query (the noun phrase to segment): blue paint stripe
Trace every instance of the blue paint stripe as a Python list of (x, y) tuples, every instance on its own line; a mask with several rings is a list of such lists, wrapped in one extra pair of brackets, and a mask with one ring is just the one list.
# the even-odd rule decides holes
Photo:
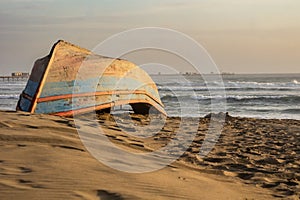
[(34, 96), (36, 92), (39, 85), (39, 84), (38, 82), (34, 82), (30, 80), (28, 80), (27, 84), (24, 90), (24, 93), (32, 97)]
[[(27, 82), (26, 86), (23, 92), (24, 93), (29, 96), (32, 97), (34, 97), (36, 93), (39, 86), (39, 83), (37, 82), (35, 82), (29, 79)], [(29, 100), (25, 98), (22, 96), (20, 96), (20, 99), (18, 104), (19, 108), (23, 111), (30, 112), (31, 104), (32, 104), (31, 100)]]
[[(91, 102), (87, 103), (82, 103), (82, 102), (81, 98), (67, 99), (63, 99), (54, 101), (44, 102), (38, 103), (35, 112), (38, 113), (52, 113), (63, 112), (72, 110), (76, 110), (100, 105), (113, 102), (113, 101), (132, 100), (142, 100), (140, 99), (151, 101), (155, 103), (152, 99), (145, 95), (137, 94), (132, 94), (128, 95), (121, 95), (117, 98), (116, 96), (108, 95), (107, 94), (107, 98), (101, 98), (107, 100), (100, 102), (95, 102), (96, 105), (92, 104)], [(92, 99), (94, 98), (89, 98)]]
[(59, 95), (72, 94), (74, 91), (74, 94), (97, 92), (109, 91), (122, 90), (145, 90), (153, 96), (160, 100), (158, 92), (151, 87), (146, 85), (140, 81), (130, 78), (122, 78), (122, 79), (115, 77), (110, 76), (106, 77), (96, 78), (85, 80), (81, 80), (66, 82), (49, 82), (44, 85), (40, 98)]
[(19, 106), (22, 111), (24, 111), (29, 112), (30, 110), (31, 105), (31, 101), (23, 97), (20, 97)]

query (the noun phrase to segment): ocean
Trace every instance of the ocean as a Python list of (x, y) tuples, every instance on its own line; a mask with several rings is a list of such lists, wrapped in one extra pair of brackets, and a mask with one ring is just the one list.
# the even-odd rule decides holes
[[(223, 83), (214, 80), (214, 75), (208, 75), (213, 77), (209, 79), (210, 83), (206, 82), (200, 75), (151, 75), (152, 79), (156, 82), (159, 90), (160, 96), (165, 106), (166, 111), (169, 116), (183, 116), (181, 115), (195, 117), (203, 117), (212, 111), (211, 102), (221, 100), (226, 103), (226, 111), (233, 116), (263, 118), (292, 119), (296, 119), (300, 120), (300, 74), (235, 74), (233, 75), (230, 74), (226, 75), (222, 75)], [(26, 81), (6, 81), (0, 80), (0, 110), (15, 110), (16, 105), (20, 94), (26, 85)], [(219, 95), (225, 90), (226, 97)], [(181, 106), (180, 101), (184, 101), (184, 107)], [(194, 109), (197, 102), (199, 109)]]
[[(152, 77), (158, 85), (162, 101), (165, 103), (167, 112), (172, 116), (176, 116), (181, 112), (179, 107), (174, 105), (177, 99), (182, 99), (188, 102), (192, 99), (196, 99), (199, 104), (198, 112), (191, 111), (189, 116), (203, 116), (211, 112), (211, 102), (220, 99), (226, 102), (226, 111), (233, 116), (264, 118), (291, 119), (300, 119), (300, 74), (236, 74), (234, 75), (222, 75), (223, 83), (213, 80), (215, 75), (211, 75), (211, 82), (207, 83), (202, 79), (200, 75), (184, 75), (180, 76), (176, 75), (162, 76), (154, 76)], [(221, 99), (225, 96), (220, 95), (222, 90), (225, 91), (226, 99)], [(191, 103), (190, 108), (194, 107)], [(188, 82), (183, 80), (184, 77)]]
[(18, 102), (19, 96), (25, 87), (27, 82), (26, 80), (13, 81), (3, 80), (1, 78), (0, 83), (0, 110), (15, 110), (17, 102)]

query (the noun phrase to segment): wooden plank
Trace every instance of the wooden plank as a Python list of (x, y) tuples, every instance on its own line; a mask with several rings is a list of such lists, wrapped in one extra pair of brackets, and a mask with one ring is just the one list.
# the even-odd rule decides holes
[(126, 91), (112, 91), (94, 92), (88, 93), (72, 94), (60, 95), (56, 96), (52, 96), (41, 98), (40, 97), (37, 101), (38, 103), (52, 101), (63, 99), (73, 98), (78, 97), (85, 97), (94, 96), (109, 95), (113, 95), (132, 94), (141, 94), (146, 95), (152, 99), (157, 103), (162, 105), (162, 104), (159, 99), (158, 99), (150, 94), (143, 90), (128, 91), (128, 90)]
[(101, 92), (105, 91), (126, 90), (144, 90), (156, 97), (159, 100), (159, 95), (155, 83), (151, 82), (141, 82), (141, 80), (136, 80), (129, 78), (125, 77), (120, 80), (119, 78), (112, 76), (106, 76), (104, 77), (98, 78), (82, 80), (64, 82), (49, 82), (44, 85), (43, 91), (40, 98), (51, 96), (56, 96), (74, 93), (82, 93)]
[(65, 99), (61, 99), (53, 101), (42, 102), (37, 104), (36, 113), (46, 113), (61, 112), (70, 110), (75, 109), (75, 110), (80, 109), (86, 107), (91, 107), (104, 104), (106, 103), (120, 101), (126, 100), (127, 101), (132, 100), (136, 100), (138, 104), (139, 99), (142, 103), (145, 100), (150, 101), (153, 103), (151, 104), (156, 104), (161, 107), (158, 103), (148, 96), (147, 95), (139, 94), (121, 94), (119, 95), (113, 95), (91, 96), (87, 96), (72, 98)]

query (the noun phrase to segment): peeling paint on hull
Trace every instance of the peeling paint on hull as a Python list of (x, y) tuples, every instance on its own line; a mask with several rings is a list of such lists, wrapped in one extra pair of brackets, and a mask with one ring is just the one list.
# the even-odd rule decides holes
[(53, 47), (49, 55), (36, 61), (32, 70), (30, 77), (24, 90), (20, 98), (16, 109), (33, 113), (44, 113), (62, 116), (70, 116), (95, 110), (101, 110), (113, 107), (117, 105), (130, 104), (135, 112), (145, 114), (152, 105), (158, 111), (166, 115), (155, 84), (148, 74), (137, 66), (132, 63), (125, 60), (115, 59), (95, 55), (90, 51), (63, 41), (58, 41)]

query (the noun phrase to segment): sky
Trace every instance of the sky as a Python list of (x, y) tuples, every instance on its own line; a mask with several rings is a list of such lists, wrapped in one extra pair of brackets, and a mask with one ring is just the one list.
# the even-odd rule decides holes
[[(91, 49), (110, 36), (129, 29), (144, 27), (159, 27), (173, 29), (181, 32), (191, 37), (204, 47), (213, 59), (221, 72), (248, 73), (300, 73), (300, 0), (294, 0), (156, 0), (91, 0), (87, 1), (79, 0), (0, 0), (0, 75), (9, 74), (14, 71), (30, 71), (35, 60), (48, 54), (51, 47), (59, 38), (86, 48)], [(186, 71), (184, 66), (178, 70)]]

